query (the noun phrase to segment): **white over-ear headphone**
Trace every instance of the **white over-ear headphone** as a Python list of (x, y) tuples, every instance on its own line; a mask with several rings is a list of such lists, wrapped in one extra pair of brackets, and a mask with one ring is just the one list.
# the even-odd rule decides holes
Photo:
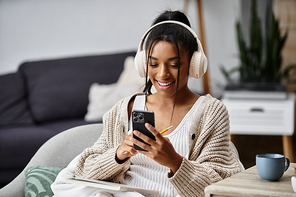
[(145, 77), (146, 75), (146, 53), (143, 49), (144, 42), (146, 37), (152, 29), (159, 25), (171, 23), (180, 25), (184, 27), (191, 32), (191, 33), (195, 38), (197, 42), (198, 50), (193, 53), (189, 66), (189, 75), (192, 77), (196, 78), (200, 78), (203, 76), (207, 69), (207, 62), (208, 64), (207, 58), (204, 53), (202, 46), (195, 32), (187, 25), (177, 21), (170, 20), (166, 21), (160, 22), (154, 25), (146, 31), (146, 32), (143, 36), (139, 45), (137, 53), (135, 57), (134, 63), (137, 71), (138, 73), (141, 77)]

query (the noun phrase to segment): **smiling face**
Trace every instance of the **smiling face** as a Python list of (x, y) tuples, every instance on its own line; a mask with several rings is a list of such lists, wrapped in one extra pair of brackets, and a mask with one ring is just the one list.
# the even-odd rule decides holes
[[(177, 49), (173, 43), (165, 41), (158, 41), (153, 44), (151, 53), (149, 57), (148, 75), (152, 83), (156, 89), (157, 93), (165, 97), (170, 97), (175, 96), (176, 92), (178, 76), (178, 67), (179, 65)], [(180, 65), (179, 82), (178, 93), (189, 89), (187, 87), (189, 72), (189, 59), (187, 53), (180, 51)]]

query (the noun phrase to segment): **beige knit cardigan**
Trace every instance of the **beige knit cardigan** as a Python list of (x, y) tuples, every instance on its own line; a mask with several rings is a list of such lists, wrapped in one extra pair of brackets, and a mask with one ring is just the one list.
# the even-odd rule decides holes
[[(206, 95), (203, 101), (195, 113), (190, 129), (188, 138), (190, 139), (189, 148), (190, 152), (184, 157), (181, 165), (176, 173), (168, 172), (168, 180), (176, 193), (182, 196), (204, 196), (204, 188), (208, 185), (223, 179), (241, 171), (238, 157), (230, 143), (229, 122), (229, 118), (228, 113), (224, 104), (210, 95)], [(79, 161), (75, 170), (75, 176), (79, 178), (84, 178), (102, 180), (111, 180), (109, 181), (124, 183), (124, 176), (131, 164), (129, 159), (120, 164), (115, 160), (115, 156), (117, 148), (123, 141), (128, 132), (128, 103), (133, 96), (120, 100), (109, 112), (104, 115), (103, 119), (104, 129), (102, 134), (95, 144), (91, 147), (84, 150), (80, 155)]]

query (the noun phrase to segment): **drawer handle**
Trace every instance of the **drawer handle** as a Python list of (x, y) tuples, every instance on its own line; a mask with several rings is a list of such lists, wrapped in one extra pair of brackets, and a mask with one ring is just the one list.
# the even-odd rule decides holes
[(250, 112), (259, 112), (264, 113), (264, 109), (260, 108), (252, 108), (251, 107)]

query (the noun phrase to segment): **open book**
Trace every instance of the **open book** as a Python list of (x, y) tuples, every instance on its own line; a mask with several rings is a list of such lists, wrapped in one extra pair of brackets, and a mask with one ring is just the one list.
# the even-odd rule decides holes
[(86, 186), (94, 187), (102, 189), (115, 191), (128, 192), (135, 192), (153, 194), (159, 194), (159, 191), (155, 190), (146, 189), (130, 186), (122, 184), (105, 181), (95, 180), (85, 179), (71, 178), (69, 179), (65, 179), (64, 182), (67, 183), (78, 184)]

